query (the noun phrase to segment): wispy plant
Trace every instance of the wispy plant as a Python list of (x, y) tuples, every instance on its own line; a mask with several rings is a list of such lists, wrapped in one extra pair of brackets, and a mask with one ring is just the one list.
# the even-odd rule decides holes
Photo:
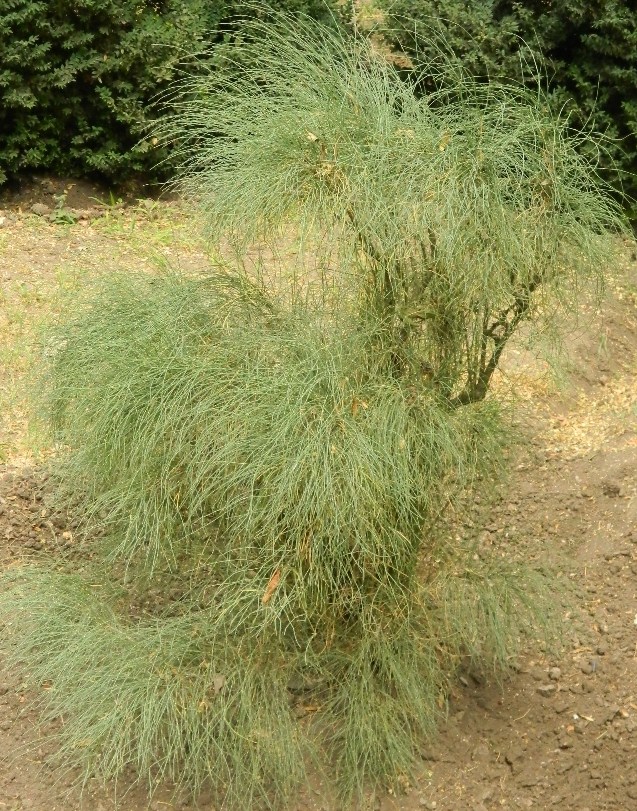
[[(450, 506), (498, 474), (503, 433), (496, 400), (486, 394), (504, 348), (524, 320), (550, 319), (559, 307), (574, 308), (580, 288), (601, 277), (621, 218), (594, 171), (575, 151), (565, 125), (549, 113), (542, 98), (457, 76), (424, 99), (361, 36), (352, 39), (304, 20), (279, 15), (274, 23), (249, 25), (229, 77), (219, 72), (177, 88), (179, 114), (163, 126), (183, 156), (182, 186), (206, 208), (211, 239), (241, 259), (237, 267), (188, 278), (175, 275), (114, 275), (102, 280), (53, 336), (46, 381), (47, 412), (63, 450), (57, 474), (95, 536), (93, 556), (83, 575), (32, 570), (14, 572), (0, 601), (0, 613), (11, 621), (10, 646), (35, 679), (52, 682), (46, 696), (52, 712), (66, 717), (64, 755), (115, 777), (129, 764), (152, 782), (167, 777), (197, 790), (205, 781), (239, 807), (286, 802), (307, 762), (331, 764), (342, 796), (349, 801), (373, 785), (394, 783), (410, 770), (416, 742), (434, 730), (450, 681), (463, 660), (496, 671), (506, 669), (524, 632), (541, 626), (549, 610), (542, 578), (516, 567), (475, 559), (470, 547), (444, 541)], [(268, 243), (276, 257), (268, 264), (242, 262), (255, 242)], [(156, 599), (140, 617), (140, 591), (150, 588)], [(296, 265), (280, 256), (295, 243)]]
[[(400, 365), (428, 371), (440, 392), (463, 403), (483, 399), (504, 346), (524, 319), (551, 316), (557, 303), (571, 308), (581, 286), (592, 278), (600, 283), (609, 248), (606, 233), (623, 229), (619, 211), (596, 174), (596, 168), (576, 151), (577, 142), (590, 136), (569, 131), (568, 123), (551, 113), (543, 93), (477, 82), (451, 68), (442, 50), (438, 62), (414, 68), (413, 83), (423, 71), (438, 78), (439, 90), (420, 98), (368, 41), (323, 30), (319, 39), (312, 22), (296, 22), (290, 37), (289, 20), (282, 19), (279, 27), (270, 27), (265, 47), (259, 22), (247, 28), (259, 42), (258, 52), (237, 55), (247, 65), (241, 78), (216, 74), (183, 83), (177, 115), (165, 123), (165, 137), (173, 138), (183, 154), (181, 188), (204, 202), (213, 237), (230, 236), (240, 251), (256, 239), (270, 240), (293, 221), (305, 229), (334, 234), (349, 279), (356, 268), (362, 296), (372, 317), (383, 323)], [(313, 241), (327, 246), (333, 262), (334, 238)]]

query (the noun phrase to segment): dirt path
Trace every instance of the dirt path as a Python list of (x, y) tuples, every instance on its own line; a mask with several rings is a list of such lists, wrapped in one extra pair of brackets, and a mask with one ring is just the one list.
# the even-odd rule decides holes
[[(417, 778), (400, 798), (388, 794), (371, 800), (369, 810), (384, 811), (491, 811), (495, 809), (561, 809), (565, 811), (637, 810), (637, 375), (637, 268), (634, 262), (617, 276), (609, 303), (594, 326), (571, 342), (571, 388), (567, 394), (543, 393), (530, 386), (522, 420), (528, 439), (506, 492), (493, 511), (480, 542), (508, 554), (546, 561), (557, 567), (564, 634), (563, 650), (553, 655), (538, 648), (518, 663), (516, 673), (503, 685), (479, 684), (467, 676), (452, 695), (448, 723), (432, 746), (424, 748)], [(3, 330), (10, 338), (0, 382), (7, 406), (0, 437), (6, 455), (0, 471), (0, 566), (12, 566), (52, 548), (72, 543), (73, 528), (46, 508), (38, 459), (24, 437), (24, 410), (9, 396), (25, 372), (21, 359), (30, 331), (27, 317), (51, 307), (61, 281), (79, 275), (83, 260), (73, 246), (85, 245), (84, 255), (97, 265), (109, 256), (134, 265), (146, 240), (186, 262), (203, 263), (205, 254), (193, 244), (158, 236), (164, 221), (163, 213), (156, 224), (145, 219), (132, 240), (122, 222), (110, 230), (102, 223), (68, 226), (61, 230), (33, 218), (17, 219), (0, 236), (0, 277), (4, 293)], [(82, 796), (69, 788), (72, 776), (61, 776), (49, 765), (55, 744), (36, 725), (36, 716), (18, 676), (0, 674), (0, 811), (79, 811), (127, 811), (189, 809), (196, 807), (159, 793), (150, 804), (140, 788), (114, 800), (113, 792), (88, 783)], [(298, 811), (336, 811), (317, 787), (299, 798)], [(28, 284), (37, 295), (20, 298), (20, 284)], [(211, 811), (211, 799), (203, 796), (198, 807)]]

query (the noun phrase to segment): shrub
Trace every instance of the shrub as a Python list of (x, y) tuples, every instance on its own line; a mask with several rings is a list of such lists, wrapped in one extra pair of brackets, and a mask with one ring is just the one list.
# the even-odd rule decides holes
[[(198, 51), (223, 42), (231, 36), (238, 18), (248, 12), (249, 5), (238, 0), (224, 0), (212, 3), (201, 0), (79, 0), (1, 0), (0, 13), (0, 184), (9, 176), (29, 170), (101, 176), (120, 183), (134, 173), (166, 177), (169, 163), (157, 170), (158, 162), (166, 160), (167, 154), (158, 150), (147, 127), (154, 115), (150, 101), (179, 75), (181, 61)], [(330, 4), (316, 0), (281, 0), (280, 7), (327, 17)]]
[[(36, 684), (46, 678), (48, 710), (65, 718), (62, 756), (113, 777), (131, 764), (153, 784), (166, 776), (195, 790), (209, 780), (224, 800), (240, 807), (286, 802), (309, 762), (333, 774), (345, 802), (373, 786), (397, 783), (410, 771), (416, 743), (435, 729), (450, 682), (462, 662), (497, 673), (505, 671), (525, 632), (537, 633), (549, 612), (543, 576), (521, 565), (474, 555), (474, 539), (457, 540), (451, 511), (499, 471), (503, 434), (497, 399), (487, 395), (502, 351), (521, 323), (550, 321), (560, 308), (573, 309), (580, 289), (600, 278), (622, 220), (594, 170), (538, 97), (459, 76), (423, 99), (362, 37), (348, 38), (305, 20), (283, 16), (266, 25), (254, 22), (225, 71), (187, 81), (169, 101), (176, 112), (160, 132), (182, 156), (182, 186), (196, 194), (208, 213), (211, 238), (237, 256), (237, 263), (198, 277), (109, 274), (55, 333), (49, 348), (48, 413), (62, 447), (58, 475), (92, 531), (85, 572), (32, 568), (5, 575), (0, 612), (11, 625), (6, 644)], [(274, 249), (272, 262), (248, 262), (246, 247), (256, 242)], [(299, 253), (290, 265), (290, 242)]]
[[(469, 2), (454, 0), (379, 0), (378, 6), (386, 10), (385, 20), (381, 27), (393, 46), (419, 59), (430, 57), (442, 41), (472, 75), (502, 80), (524, 80), (533, 88), (537, 83), (538, 71), (548, 81), (555, 106), (562, 105), (574, 128), (593, 128), (605, 134), (601, 163), (612, 181), (633, 199), (637, 197), (637, 36), (637, 18), (629, 4), (620, 0), (603, 0), (593, 3), (576, 0), (553, 0), (548, 4), (539, 0), (522, 3), (511, 0), (473, 0)], [(599, 149), (599, 143), (586, 142), (586, 148)]]

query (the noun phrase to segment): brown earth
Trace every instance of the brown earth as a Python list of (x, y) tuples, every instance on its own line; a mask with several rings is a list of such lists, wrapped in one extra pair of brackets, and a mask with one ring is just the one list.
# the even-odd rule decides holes
[(29, 212), (34, 205), (43, 205), (53, 209), (60, 204), (60, 197), (64, 197), (64, 204), (71, 210), (93, 210), (104, 205), (116, 205), (120, 203), (132, 203), (142, 198), (155, 200), (160, 197), (165, 200), (168, 195), (159, 184), (145, 184), (140, 181), (132, 181), (126, 185), (117, 188), (109, 186), (102, 182), (70, 178), (63, 178), (44, 175), (22, 177), (3, 187), (0, 193), (0, 208), (16, 211)]
[[(522, 348), (509, 356), (510, 375), (527, 381), (518, 421), (525, 440), (507, 487), (491, 511), (479, 542), (505, 555), (541, 560), (555, 566), (564, 635), (563, 649), (551, 655), (538, 645), (518, 662), (511, 676), (502, 686), (463, 676), (450, 700), (449, 717), (437, 740), (423, 749), (417, 776), (399, 797), (388, 793), (371, 799), (368, 808), (380, 811), (492, 811), (496, 809), (559, 809), (563, 811), (628, 811), (637, 808), (637, 306), (637, 268), (634, 257), (611, 281), (611, 295), (600, 316), (569, 338), (568, 386), (560, 392), (538, 383), (538, 363)], [(115, 807), (125, 811), (213, 808), (209, 797), (200, 797), (197, 806), (159, 792), (150, 803), (140, 787), (115, 795), (114, 786), (102, 787), (91, 780), (82, 793), (71, 787), (73, 775), (59, 775), (49, 763), (56, 744), (37, 724), (37, 714), (18, 674), (0, 674), (0, 811), (109, 811)], [(33, 453), (10, 454), (0, 470), (0, 566), (13, 566), (72, 544), (74, 528), (46, 505), (46, 481)], [(50, 254), (80, 238), (90, 247), (122, 237), (77, 225), (68, 228), (65, 237), (46, 229)], [(298, 811), (337, 811), (318, 784), (299, 796)], [(12, 249), (11, 264), (13, 279), (27, 248), (19, 238)], [(45, 277), (51, 262), (43, 254), (39, 273)], [(36, 273), (33, 262), (26, 262), (23, 273)], [(190, 249), (190, 261), (200, 262), (202, 255)]]

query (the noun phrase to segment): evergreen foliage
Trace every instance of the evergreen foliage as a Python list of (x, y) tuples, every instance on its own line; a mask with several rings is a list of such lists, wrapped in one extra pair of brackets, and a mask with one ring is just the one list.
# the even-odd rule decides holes
[[(549, 615), (546, 582), (539, 571), (475, 555), (474, 539), (458, 540), (451, 528), (472, 493), (492, 484), (500, 469), (504, 430), (497, 399), (488, 393), (504, 348), (523, 322), (540, 325), (575, 307), (581, 289), (602, 279), (623, 221), (604, 184), (543, 96), (474, 81), (438, 61), (437, 90), (424, 97), (413, 91), (427, 64), (406, 83), (363, 36), (350, 38), (298, 16), (275, 16), (274, 24), (254, 21), (222, 70), (186, 81), (167, 99), (173, 112), (157, 135), (181, 156), (181, 187), (194, 194), (207, 213), (211, 240), (237, 260), (201, 276), (109, 274), (68, 315), (48, 344), (47, 412), (61, 446), (57, 476), (85, 519), (92, 555), (83, 572), (28, 567), (4, 576), (0, 613), (8, 623), (7, 646), (35, 683), (50, 682), (44, 698), (52, 715), (64, 715), (62, 756), (112, 778), (131, 765), (152, 784), (167, 777), (196, 791), (208, 780), (223, 800), (240, 808), (286, 803), (309, 763), (334, 778), (343, 800), (358, 800), (366, 788), (398, 783), (411, 770), (416, 744), (435, 729), (451, 681), (461, 664), (504, 673), (525, 634), (537, 634)], [(273, 260), (249, 262), (254, 244), (273, 250)], [(156, 596), (144, 613), (138, 610), (149, 587)]]
[[(76, 0), (0, 0), (0, 182), (23, 171), (50, 171), (60, 174), (99, 175), (119, 183), (138, 171), (152, 177), (167, 153), (157, 150), (147, 127), (153, 116), (151, 100), (179, 75), (182, 60), (214, 44), (222, 47), (233, 35), (237, 20), (249, 11), (248, 4), (235, 0)], [(281, 0), (278, 7), (328, 18), (330, 4), (319, 0)]]
[[(548, 82), (555, 106), (561, 105), (574, 127), (596, 130), (605, 134), (602, 157), (609, 178), (634, 200), (637, 196), (637, 17), (633, 3), (622, 0), (561, 0), (521, 2), (514, 0), (380, 0), (375, 4), (386, 12), (382, 30), (393, 46), (418, 59), (430, 58), (442, 40), (470, 74), (500, 80), (526, 81), (533, 88), (540, 74)], [(594, 150), (600, 145), (588, 145)]]

